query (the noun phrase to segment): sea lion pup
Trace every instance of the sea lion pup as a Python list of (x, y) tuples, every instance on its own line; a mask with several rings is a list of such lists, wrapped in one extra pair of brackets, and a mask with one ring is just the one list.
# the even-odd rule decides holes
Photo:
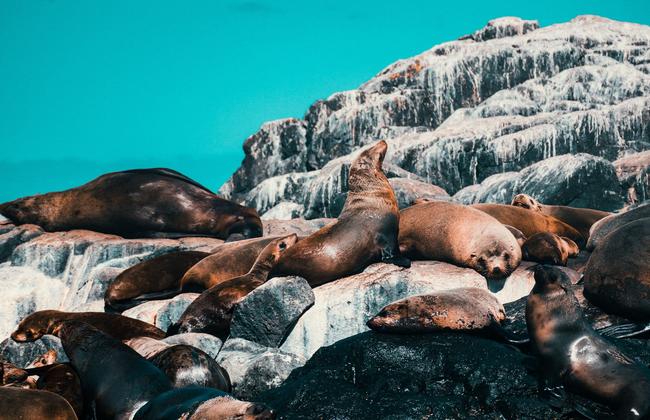
[(615, 410), (616, 418), (640, 419), (650, 417), (650, 370), (622, 354), (615, 346), (603, 338), (586, 322), (566, 276), (558, 267), (538, 265), (535, 269), (535, 285), (527, 300), (526, 313), (526, 320), (532, 348), (539, 358), (542, 383), (549, 387), (563, 385), (570, 391), (606, 405)]
[(40, 419), (63, 420), (77, 420), (74, 410), (64, 398), (52, 392), (40, 390), (24, 389), (9, 387), (0, 387), (0, 419)]
[(644, 218), (629, 223), (610, 233), (591, 255), (584, 270), (584, 294), (587, 299), (607, 312), (617, 314), (633, 320), (644, 321), (650, 321), (650, 218)]
[(512, 200), (511, 205), (539, 212), (543, 214), (551, 216), (575, 228), (585, 239), (589, 237), (589, 233), (591, 226), (599, 220), (612, 214), (613, 213), (594, 209), (555, 205), (545, 205), (527, 194), (516, 194)]
[(614, 214), (600, 220), (592, 226), (586, 248), (591, 251), (598, 248), (607, 235), (628, 223), (644, 218), (650, 217), (650, 201), (632, 209), (619, 214)]
[(194, 420), (215, 419), (270, 420), (275, 418), (274, 412), (263, 404), (240, 401), (221, 391), (209, 388), (186, 387), (165, 392), (147, 403), (134, 416), (133, 420), (150, 420), (173, 419)]
[(28, 364), (26, 368), (34, 368), (49, 365), (56, 363), (57, 357), (57, 353), (55, 349), (51, 349), (34, 359), (30, 364)]
[(570, 239), (565, 237), (561, 237), (553, 233), (547, 232), (534, 234), (526, 240), (522, 247), (522, 254), (524, 260), (547, 264), (567, 266), (568, 257), (574, 257), (578, 255), (579, 249), (576, 243)]
[(192, 346), (180, 344), (172, 345), (147, 337), (137, 337), (124, 343), (130, 347), (151, 362), (168, 376), (176, 388), (191, 386), (201, 386), (215, 388), (227, 392), (231, 392), (231, 383), (227, 371), (205, 352)]
[(22, 198), (0, 205), (0, 214), (18, 224), (35, 223), (47, 231), (63, 231), (75, 229), (84, 229), (123, 236), (128, 238), (145, 237), (209, 236), (225, 239), (232, 235), (245, 238), (262, 236), (262, 223), (256, 211), (219, 197), (195, 181), (173, 170), (162, 168), (130, 170), (105, 174), (82, 186), (64, 191)]
[(516, 206), (500, 204), (479, 203), (470, 206), (486, 213), (495, 218), (505, 225), (509, 225), (519, 229), (527, 238), (537, 233), (546, 232), (556, 233), (559, 236), (567, 237), (575, 242), (580, 246), (584, 245), (586, 239), (573, 227), (552, 216), (545, 215), (541, 213), (528, 210)]
[(279, 238), (278, 236), (270, 237), (256, 238), (234, 242), (225, 243), (217, 247), (213, 250), (211, 255), (203, 259), (187, 270), (180, 280), (180, 289), (183, 291), (194, 292), (200, 292), (216, 285), (224, 281), (246, 274), (250, 269), (263, 249), (272, 241)]
[(489, 279), (495, 279), (507, 277), (516, 269), (521, 260), (521, 249), (512, 233), (499, 221), (485, 213), (465, 205), (439, 201), (419, 204), (402, 210), (400, 217), (399, 236), (400, 252), (409, 258), (444, 261), (473, 269)]
[(176, 324), (171, 325), (166, 334), (171, 335), (189, 332), (201, 332), (211, 334), (225, 340), (229, 333), (234, 306), (250, 292), (266, 282), (270, 272), (283, 254), (297, 242), (297, 234), (292, 234), (271, 241), (262, 251), (248, 273), (221, 283), (203, 292), (189, 305)]
[(58, 336), (64, 321), (77, 320), (84, 322), (119, 340), (125, 340), (142, 336), (156, 338), (164, 338), (165, 333), (157, 327), (139, 320), (116, 314), (97, 312), (66, 312), (55, 310), (42, 310), (29, 315), (21, 321), (16, 330), (10, 335), (15, 342), (29, 342), (36, 341), (44, 335), (49, 334)]
[(42, 390), (52, 392), (63, 397), (72, 407), (75, 413), (79, 419), (84, 418), (84, 402), (80, 379), (76, 372), (69, 363), (56, 363), (25, 369), (29, 374), (38, 376), (36, 383), (36, 388)]
[(197, 263), (211, 254), (197, 251), (180, 251), (161, 255), (132, 266), (118, 275), (108, 287), (105, 293), (105, 309), (121, 312), (145, 301), (170, 298), (180, 293), (180, 280), (189, 269)]
[(521, 248), (527, 239), (527, 237), (518, 229), (512, 226), (508, 225), (504, 225), (513, 235), (517, 241)]
[(410, 261), (400, 255), (397, 239), (399, 224), (399, 212), (394, 192), (382, 170), (382, 164), (388, 147), (386, 141), (381, 141), (361, 152), (351, 165), (348, 182), (349, 190), (343, 209), (337, 220), (307, 237), (288, 250), (273, 271), (273, 276), (296, 275), (305, 278), (311, 286), (315, 287), (336, 279), (361, 272), (370, 264), (381, 261), (405, 267), (410, 267)]

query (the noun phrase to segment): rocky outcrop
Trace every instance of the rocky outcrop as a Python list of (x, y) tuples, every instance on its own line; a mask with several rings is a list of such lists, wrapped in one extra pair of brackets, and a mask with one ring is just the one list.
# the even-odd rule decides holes
[(149, 301), (134, 307), (123, 312), (122, 315), (143, 321), (156, 326), (164, 331), (171, 325), (178, 321), (187, 308), (199, 295), (198, 293), (183, 293), (170, 299)]
[[(470, 36), (436, 46), (421, 54), (392, 64), (356, 90), (337, 93), (312, 105), (302, 120), (285, 120), (267, 124), (246, 142), (244, 164), (222, 188), (221, 193), (266, 211), (282, 202), (290, 203), (293, 214), (302, 210), (304, 217), (336, 216), (345, 198), (347, 176), (345, 166), (360, 148), (379, 139), (386, 139), (390, 145), (384, 168), (400, 168), (411, 176), (389, 176), (415, 179), (436, 185), (453, 194), (497, 174), (521, 171), (536, 163), (558, 155), (586, 153), (612, 162), (626, 154), (643, 151), (650, 147), (650, 27), (590, 16), (580, 16), (566, 23), (539, 28), (537, 22), (511, 18), (496, 19)], [(247, 181), (253, 172), (265, 174), (253, 182)], [(575, 204), (574, 197), (563, 197), (569, 201), (554, 204)], [(296, 143), (305, 146), (294, 152)]]
[(309, 284), (303, 277), (279, 277), (271, 279), (261, 286), (251, 292), (237, 304), (234, 310), (230, 330), (230, 338), (242, 338), (269, 347), (279, 347), (300, 317), (314, 302), (314, 294)]
[(32, 362), (38, 357), (50, 350), (54, 350), (57, 356), (56, 361), (64, 363), (69, 361), (59, 338), (51, 335), (45, 335), (40, 339), (33, 342), (22, 343), (18, 343), (9, 338), (6, 339), (0, 343), (0, 355), (13, 364), (20, 367), (25, 367)]
[(617, 175), (626, 194), (626, 204), (635, 204), (650, 199), (650, 150), (645, 152), (635, 153), (627, 155), (613, 162)]
[(16, 227), (12, 225), (0, 225), (0, 228), (4, 228), (0, 232), (0, 263), (6, 261), (11, 255), (16, 247), (23, 243), (42, 235), (44, 232), (39, 226), (27, 224)]
[(612, 211), (620, 208), (624, 205), (620, 186), (613, 163), (604, 159), (581, 153), (573, 155), (570, 154), (552, 157), (532, 165), (517, 173), (513, 172), (492, 175), (479, 184), (464, 188), (454, 195), (454, 199), (465, 204), (481, 203), (485, 202), (510, 204), (515, 194), (525, 193), (546, 204), (561, 204), (576, 207), (584, 207)]

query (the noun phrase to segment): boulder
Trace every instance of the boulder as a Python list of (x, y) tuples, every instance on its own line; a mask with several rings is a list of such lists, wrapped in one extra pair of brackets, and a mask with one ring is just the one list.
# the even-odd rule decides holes
[(399, 209), (408, 207), (412, 205), (414, 200), (418, 198), (424, 198), (436, 200), (445, 200), (449, 199), (449, 194), (443, 189), (435, 185), (430, 184), (415, 179), (401, 178), (390, 178), (389, 182), (393, 189), (397, 199)]
[(240, 399), (249, 400), (254, 396), (280, 385), (296, 367), (302, 366), (305, 362), (304, 358), (280, 350), (276, 348), (267, 347), (239, 338), (233, 338), (226, 341), (217, 357), (217, 361), (228, 373), (233, 387), (232, 394)]
[(301, 215), (303, 210), (303, 205), (288, 201), (282, 201), (273, 207), (266, 211), (261, 217), (262, 220), (288, 220), (296, 218)]
[(298, 321), (281, 347), (282, 350), (308, 358), (321, 347), (368, 330), (366, 322), (382, 308), (391, 302), (411, 296), (462, 287), (490, 288), (502, 303), (513, 301), (529, 293), (534, 283), (531, 272), (525, 269), (530, 265), (524, 264), (505, 280), (488, 284), (485, 278), (472, 269), (458, 267), (447, 263), (431, 261), (414, 261), (411, 268), (405, 269), (392, 265), (379, 263), (369, 266), (364, 272), (328, 283), (314, 289), (315, 303)]
[(146, 322), (156, 326), (164, 331), (166, 331), (170, 325), (178, 321), (186, 309), (199, 295), (198, 293), (182, 293), (170, 299), (149, 301), (124, 311), (122, 315), (126, 316)]
[(307, 220), (300, 218), (288, 220), (266, 220), (263, 222), (264, 226), (264, 236), (283, 236), (295, 233), (299, 236), (308, 236), (330, 223), (331, 223), (337, 219), (322, 218)]
[(0, 355), (13, 364), (21, 368), (25, 367), (38, 357), (50, 350), (55, 350), (57, 355), (57, 362), (65, 363), (69, 361), (67, 356), (58, 337), (50, 335), (45, 335), (40, 339), (33, 342), (18, 343), (9, 338), (6, 339), (0, 343)]
[(162, 341), (170, 345), (181, 344), (189, 345), (197, 348), (205, 352), (213, 358), (216, 358), (223, 344), (221, 340), (213, 335), (202, 333), (183, 333), (164, 338)]
[(616, 169), (616, 173), (624, 191), (626, 191), (626, 204), (633, 204), (650, 199), (650, 150), (645, 152), (629, 154), (613, 162)]
[(308, 282), (303, 278), (294, 276), (272, 278), (264, 284), (251, 292), (241, 301), (237, 305), (234, 310), (230, 330), (230, 338), (242, 338), (267, 347), (279, 347), (299, 318), (306, 310), (314, 304), (314, 294)]
[(28, 224), (15, 227), (12, 225), (9, 224), (5, 225), (0, 225), (0, 228), (5, 228), (0, 231), (0, 263), (9, 259), (15, 248), (19, 245), (43, 234), (44, 232), (39, 226)]

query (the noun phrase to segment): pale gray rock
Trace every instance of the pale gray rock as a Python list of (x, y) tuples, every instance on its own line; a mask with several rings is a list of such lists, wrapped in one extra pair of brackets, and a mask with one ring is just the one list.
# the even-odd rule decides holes
[(216, 358), (223, 344), (221, 340), (213, 335), (202, 333), (183, 333), (164, 338), (162, 341), (167, 344), (173, 345), (178, 344), (183, 344), (195, 347), (205, 352), (213, 358)]
[(308, 220), (301, 218), (295, 218), (297, 219), (285, 220), (266, 220), (263, 222), (264, 226), (264, 236), (282, 236), (294, 233), (300, 236), (306, 237), (317, 231), (323, 227), (335, 221), (337, 219), (327, 218), (321, 218)]
[(156, 326), (164, 331), (166, 331), (170, 325), (178, 321), (187, 307), (200, 295), (197, 293), (182, 293), (170, 299), (149, 301), (124, 311), (122, 315), (126, 316), (146, 322)]
[(616, 173), (621, 183), (623, 189), (626, 193), (626, 204), (635, 204), (650, 199), (650, 150), (643, 152), (629, 154), (613, 162), (616, 169)]
[(404, 178), (390, 178), (389, 182), (395, 194), (399, 208), (402, 209), (411, 206), (415, 199), (422, 198), (436, 200), (449, 200), (450, 198), (448, 193), (443, 189), (435, 185), (414, 179)]
[(516, 17), (503, 17), (489, 21), (486, 26), (470, 35), (460, 38), (463, 39), (471, 39), (475, 41), (480, 42), (498, 38), (511, 37), (525, 34), (534, 30), (539, 29), (539, 23), (535, 20), (526, 20)]
[(33, 342), (18, 343), (9, 338), (6, 339), (0, 343), (0, 355), (13, 364), (19, 367), (24, 368), (38, 357), (50, 350), (55, 350), (57, 356), (56, 361), (62, 363), (68, 362), (69, 360), (58, 337), (50, 335), (45, 335), (40, 339)]
[(21, 225), (16, 227), (10, 224), (3, 225), (0, 225), (0, 262), (6, 261), (11, 255), (16, 247), (21, 244), (42, 235), (45, 232), (38, 226), (29, 224)]
[(269, 347), (279, 347), (299, 318), (314, 302), (314, 294), (309, 284), (304, 278), (294, 276), (292, 277), (278, 277), (270, 279), (264, 284), (251, 292), (237, 304), (234, 310), (230, 330), (230, 338), (242, 338)]
[(303, 209), (303, 205), (292, 202), (286, 201), (282, 201), (264, 213), (261, 217), (262, 220), (288, 220), (301, 216)]

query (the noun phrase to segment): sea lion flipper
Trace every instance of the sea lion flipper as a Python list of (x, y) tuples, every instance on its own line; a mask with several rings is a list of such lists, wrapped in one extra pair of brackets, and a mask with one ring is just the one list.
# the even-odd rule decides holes
[(530, 342), (530, 337), (520, 337), (503, 328), (499, 323), (493, 323), (490, 327), (490, 332), (492, 332), (499, 338), (507, 343), (518, 347), (528, 345)]
[(628, 323), (626, 324), (613, 325), (606, 327), (602, 328), (596, 331), (600, 334), (605, 337), (621, 339), (624, 338), (636, 337), (650, 331), (650, 324), (638, 323)]
[(407, 268), (411, 268), (411, 261), (407, 258), (401, 255), (399, 245), (392, 243), (384, 234), (380, 233), (376, 235), (375, 241), (376, 245), (380, 248), (381, 256), (381, 261), (385, 263), (392, 264), (400, 267)]

